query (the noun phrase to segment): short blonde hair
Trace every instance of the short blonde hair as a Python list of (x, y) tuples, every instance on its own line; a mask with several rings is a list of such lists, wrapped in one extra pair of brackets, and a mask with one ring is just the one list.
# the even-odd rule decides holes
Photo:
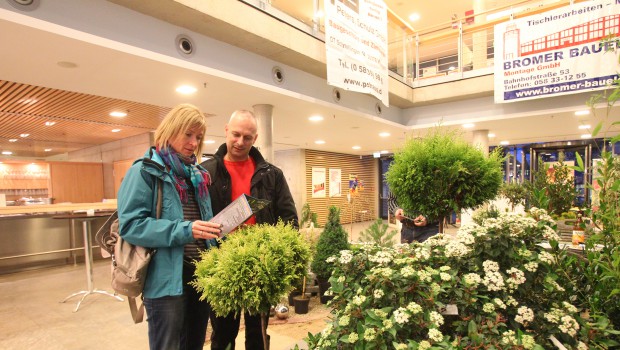
[[(170, 141), (175, 139), (179, 135), (190, 129), (198, 128), (202, 130), (203, 136), (206, 131), (207, 121), (205, 116), (196, 106), (189, 104), (180, 104), (175, 107), (167, 114), (159, 125), (155, 132), (154, 139), (155, 146), (158, 148), (164, 148), (169, 146)], [(197, 157), (201, 157), (203, 143), (200, 142), (194, 153)]]

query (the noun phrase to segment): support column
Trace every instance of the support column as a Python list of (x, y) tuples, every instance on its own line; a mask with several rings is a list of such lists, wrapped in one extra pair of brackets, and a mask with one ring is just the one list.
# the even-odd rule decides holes
[(273, 106), (268, 104), (258, 104), (253, 106), (253, 111), (256, 117), (257, 121), (258, 137), (255, 145), (266, 160), (273, 163), (274, 159), (273, 148), (273, 127), (272, 116)]
[[(488, 45), (487, 30), (489, 29), (482, 29), (472, 33), (472, 49), (473, 55), (472, 60), (473, 68), (474, 70), (483, 68), (487, 67), (487, 49)], [(474, 14), (482, 13), (485, 11), (484, 0), (474, 0), (472, 4), (473, 6)], [(475, 25), (483, 24), (486, 20), (483, 15), (475, 16)]]
[(475, 130), (477, 131), (473, 131), (473, 137), (472, 144), (476, 147), (482, 150), (483, 153), (488, 156), (489, 153), (488, 130)]

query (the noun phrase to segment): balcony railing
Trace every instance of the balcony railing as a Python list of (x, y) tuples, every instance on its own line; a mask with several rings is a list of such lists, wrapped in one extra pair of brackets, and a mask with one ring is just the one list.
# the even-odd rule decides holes
[[(388, 9), (388, 68), (392, 77), (414, 88), (429, 85), (472, 77), (493, 74), (494, 56), (494, 25), (516, 18), (546, 11), (586, 0), (524, 0), (512, 2), (508, 5), (441, 23), (429, 28), (416, 30)], [(324, 42), (323, 0), (301, 0), (297, 1), (279, 0), (240, 0)]]

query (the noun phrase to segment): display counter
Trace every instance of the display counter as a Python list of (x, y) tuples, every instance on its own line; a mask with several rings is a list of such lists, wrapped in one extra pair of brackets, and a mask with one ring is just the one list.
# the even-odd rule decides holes
[[(56, 217), (77, 212), (84, 213), (96, 212), (97, 216), (91, 222), (92, 228), (91, 235), (94, 243), (94, 235), (107, 219), (106, 213), (112, 214), (116, 207), (116, 201), (109, 201), (96, 203), (80, 203), (0, 207), (0, 262), (0, 274), (12, 273), (29, 269), (68, 264), (73, 264), (84, 261), (84, 241), (81, 233), (81, 228), (71, 220), (57, 220)], [(95, 243), (92, 250), (94, 259), (101, 259), (100, 249)]]

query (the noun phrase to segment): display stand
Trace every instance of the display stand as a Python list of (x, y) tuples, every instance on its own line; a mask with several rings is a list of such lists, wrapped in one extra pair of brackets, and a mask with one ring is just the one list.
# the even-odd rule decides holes
[(92, 294), (102, 294), (113, 298), (119, 301), (124, 301), (121, 297), (103, 290), (94, 289), (92, 266), (93, 262), (92, 251), (92, 241), (90, 232), (91, 230), (91, 221), (98, 217), (111, 215), (108, 213), (97, 213), (93, 215), (81, 214), (76, 214), (56, 216), (53, 218), (60, 219), (70, 219), (72, 228), (75, 220), (81, 222), (82, 226), (84, 245), (86, 274), (87, 280), (87, 290), (84, 290), (71, 294), (61, 301), (61, 304), (76, 296), (83, 295), (73, 312), (77, 312), (82, 302), (84, 301), (86, 297)]

